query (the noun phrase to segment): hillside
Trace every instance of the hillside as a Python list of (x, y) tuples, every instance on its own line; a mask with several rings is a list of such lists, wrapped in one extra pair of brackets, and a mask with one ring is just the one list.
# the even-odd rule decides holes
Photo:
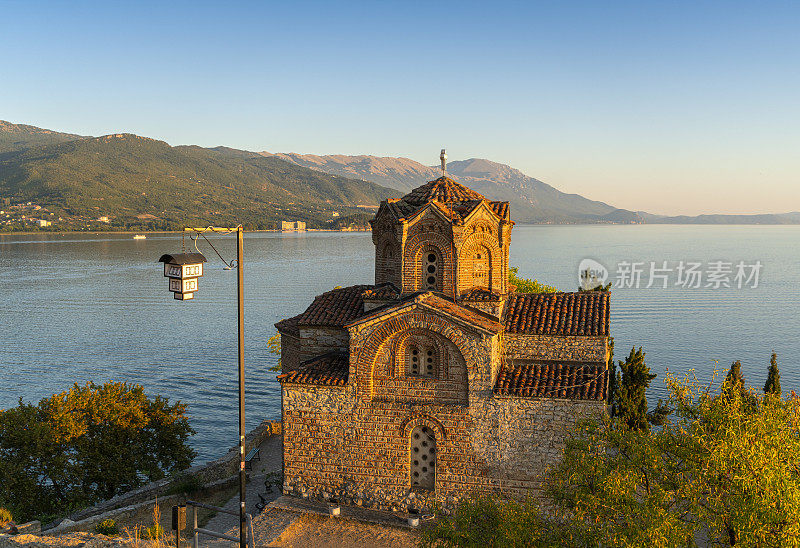
[[(515, 220), (522, 222), (617, 222), (618, 210), (605, 203), (589, 200), (576, 194), (564, 193), (547, 184), (506, 165), (483, 159), (470, 159), (448, 163), (448, 172), (462, 183), (494, 200), (506, 200), (510, 202)], [(439, 167), (430, 167), (406, 158), (332, 155), (324, 156), (261, 152), (266, 156), (276, 157), (306, 167), (333, 174), (364, 179), (405, 192), (439, 176)], [(615, 218), (604, 217), (613, 213)], [(630, 211), (632, 219), (637, 216)]]
[(302, 219), (317, 227), (332, 226), (337, 218), (367, 218), (369, 210), (385, 198), (400, 195), (397, 191), (366, 182), (330, 175), (252, 153), (207, 149), (195, 146), (172, 147), (165, 142), (129, 134), (119, 134), (95, 138), (88, 138), (0, 153), (0, 196), (11, 198), (14, 203), (31, 201), (68, 220), (71, 228), (91, 226), (101, 217), (109, 217), (108, 226), (120, 228), (175, 228), (189, 224), (229, 224), (241, 222), (252, 228), (272, 228), (279, 220)]
[(22, 150), (37, 146), (61, 143), (83, 138), (82, 136), (68, 133), (63, 133), (24, 124), (15, 124), (6, 121), (0, 120), (0, 154), (11, 151), (15, 151)]

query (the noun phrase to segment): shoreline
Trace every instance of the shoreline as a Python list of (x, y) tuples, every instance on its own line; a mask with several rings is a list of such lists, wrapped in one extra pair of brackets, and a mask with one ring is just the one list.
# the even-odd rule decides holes
[[(4, 232), (0, 231), (0, 236), (9, 235), (39, 235), (43, 234), (58, 235), (71, 235), (82, 234), (91, 235), (114, 234), (129, 234), (133, 235), (142, 234), (183, 234), (184, 230), (141, 230), (137, 231), (121, 230), (87, 231), (78, 230), (74, 231), (18, 231)], [(276, 229), (260, 229), (256, 230), (246, 230), (245, 233), (267, 233), (271, 232), (291, 234), (307, 232), (370, 232), (370, 229), (362, 229), (358, 230), (354, 229), (346, 230), (322, 229), (307, 229), (304, 231), (284, 231)]]

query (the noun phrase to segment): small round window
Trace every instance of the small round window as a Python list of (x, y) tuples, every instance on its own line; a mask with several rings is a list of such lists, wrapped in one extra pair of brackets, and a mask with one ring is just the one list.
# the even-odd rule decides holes
[(422, 289), (429, 290), (435, 290), (439, 289), (440, 268), (438, 256), (434, 253), (428, 253), (423, 259), (422, 271), (423, 275), (423, 285)]

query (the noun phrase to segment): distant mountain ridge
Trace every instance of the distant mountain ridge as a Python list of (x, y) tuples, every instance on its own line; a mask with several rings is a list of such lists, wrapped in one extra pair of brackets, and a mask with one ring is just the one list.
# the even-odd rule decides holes
[(7, 152), (19, 150), (36, 146), (61, 143), (83, 138), (83, 136), (68, 133), (64, 133), (23, 124), (16, 124), (6, 121), (0, 120), (0, 154)]
[[(505, 200), (510, 202), (514, 219), (520, 222), (558, 223), (583, 222), (619, 222), (622, 217), (640, 221), (636, 212), (620, 215), (620, 210), (602, 202), (590, 200), (576, 194), (564, 193), (545, 183), (509, 166), (488, 160), (474, 159), (448, 162), (447, 171), (463, 184), (494, 200)], [(427, 166), (408, 158), (332, 155), (322, 156), (291, 153), (272, 153), (264, 151), (260, 154), (279, 158), (305, 167), (343, 176), (356, 177), (406, 192), (441, 175), (440, 168)]]
[[(242, 219), (263, 228), (282, 219), (304, 219), (316, 226), (341, 226), (352, 220), (362, 224), (380, 199), (399, 196), (441, 175), (439, 166), (428, 166), (407, 158), (255, 152), (224, 147), (172, 146), (162, 141), (129, 134), (89, 137), (0, 120), (0, 197), (40, 202), (87, 219), (112, 207), (118, 221), (130, 228), (146, 224), (150, 229), (181, 224), (188, 218)], [(606, 203), (563, 192), (512, 167), (488, 160), (474, 158), (448, 162), (448, 173), (491, 200), (509, 200), (516, 222), (553, 223), (800, 224), (800, 212), (748, 215), (665, 216), (616, 208)]]
[(178, 228), (187, 224), (210, 223), (226, 226), (242, 221), (252, 228), (274, 228), (280, 220), (304, 220), (319, 228), (336, 228), (351, 221), (363, 226), (380, 200), (401, 195), (398, 191), (365, 181), (334, 176), (249, 152), (223, 148), (209, 149), (196, 146), (171, 146), (163, 141), (126, 133), (94, 137), (73, 136), (8, 124), (0, 126), (4, 143), (15, 142), (17, 148), (0, 153), (0, 196), (12, 199), (14, 203), (32, 202), (65, 219), (61, 224), (70, 228), (96, 228), (98, 221), (119, 228)]

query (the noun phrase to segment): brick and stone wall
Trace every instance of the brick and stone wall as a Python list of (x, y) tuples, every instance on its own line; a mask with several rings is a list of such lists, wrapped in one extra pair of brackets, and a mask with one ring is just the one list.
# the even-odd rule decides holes
[(506, 359), (583, 361), (588, 362), (605, 363), (608, 358), (608, 346), (606, 337), (526, 335), (520, 334), (505, 334), (503, 338), (505, 355)]
[[(583, 415), (596, 416), (606, 408), (603, 402), (496, 396), (491, 391), (501, 359), (503, 336), (472, 327), (442, 315), (419, 309), (400, 311), (393, 318), (382, 317), (350, 326), (350, 372), (348, 385), (340, 387), (283, 383), (284, 452), (284, 489), (287, 494), (336, 499), (342, 502), (387, 509), (429, 508), (435, 500), (449, 506), (473, 492), (518, 496), (539, 489), (547, 468), (559, 460), (567, 430)], [(411, 487), (411, 431), (418, 426), (426, 426), (434, 433), (437, 458), (435, 491)], [(435, 341), (443, 359), (434, 378), (408, 377), (405, 367), (403, 346), (416, 336)], [(604, 341), (585, 342), (563, 339), (551, 353), (539, 348), (538, 355), (595, 357), (604, 353)], [(515, 342), (518, 353), (534, 342), (528, 339)], [(553, 345), (553, 339), (539, 338), (539, 345)]]
[[(566, 433), (581, 415), (596, 416), (606, 408), (602, 402), (517, 398), (497, 398), (488, 393), (471, 393), (469, 406), (427, 404), (395, 401), (373, 401), (366, 403), (355, 398), (354, 387), (335, 388), (284, 386), (284, 493), (325, 499), (334, 498), (341, 502), (391, 510), (430, 508), (434, 501), (451, 506), (470, 493), (486, 493), (520, 497), (539, 489), (548, 467), (557, 463), (561, 454)], [(418, 425), (428, 426), (435, 434), (437, 453), (436, 487), (434, 491), (410, 488), (410, 433)]]
[(301, 362), (332, 351), (337, 351), (346, 352), (349, 344), (349, 338), (348, 333), (344, 328), (330, 327), (306, 327), (304, 326), (299, 329), (300, 334), (299, 361)]

